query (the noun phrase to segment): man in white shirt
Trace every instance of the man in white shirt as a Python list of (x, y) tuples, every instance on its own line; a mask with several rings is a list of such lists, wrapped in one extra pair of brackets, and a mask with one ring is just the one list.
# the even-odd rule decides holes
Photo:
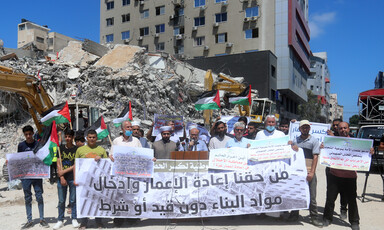
[(255, 140), (260, 140), (264, 139), (273, 138), (284, 137), (285, 135), (284, 133), (278, 130), (276, 130), (276, 117), (273, 115), (267, 115), (265, 120), (264, 122), (265, 126), (265, 130), (261, 131), (258, 132), (256, 136)]

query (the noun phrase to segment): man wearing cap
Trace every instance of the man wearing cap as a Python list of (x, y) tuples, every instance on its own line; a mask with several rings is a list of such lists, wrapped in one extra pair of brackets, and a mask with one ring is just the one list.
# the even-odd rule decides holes
[(270, 138), (284, 137), (285, 135), (284, 133), (278, 130), (276, 130), (276, 117), (273, 115), (267, 115), (264, 122), (265, 126), (265, 130), (261, 131), (259, 131), (256, 135), (255, 141), (256, 140), (261, 140), (265, 139)]
[(207, 145), (206, 145), (204, 141), (200, 140), (199, 139), (199, 133), (200, 133), (199, 129), (195, 126), (191, 128), (189, 132), (190, 136), (190, 139), (185, 142), (182, 142), (181, 146), (180, 144), (179, 147), (179, 151), (208, 151)]
[(133, 137), (134, 137), (138, 138), (143, 148), (150, 148), (150, 147), (146, 139), (142, 137), (141, 138), (140, 127), (140, 122), (134, 121), (132, 123), (132, 128), (133, 134), (132, 132)]
[(229, 141), (231, 139), (230, 137), (226, 135), (226, 127), (225, 123), (221, 121), (217, 121), (214, 125), (214, 132), (216, 135), (210, 139), (208, 147), (210, 151), (212, 149), (225, 148), (227, 141)]
[(175, 142), (171, 141), (170, 138), (172, 130), (172, 126), (164, 126), (159, 129), (162, 139), (158, 141), (155, 141), (152, 146), (152, 149), (154, 149), (154, 157), (157, 159), (170, 159), (170, 153), (173, 151), (177, 151), (177, 147)]
[[(309, 187), (310, 197), (310, 203), (309, 208), (311, 219), (311, 221), (314, 226), (321, 227), (323, 226), (323, 223), (318, 220), (318, 213), (316, 200), (317, 182), (317, 178), (315, 174), (319, 155), (320, 151), (320, 143), (316, 138), (309, 134), (311, 128), (308, 120), (301, 120), (299, 126), (299, 130), (301, 133), (301, 135), (296, 137), (292, 142), (299, 147), (303, 149), (305, 157), (307, 169), (307, 179)], [(297, 221), (299, 218), (299, 212), (300, 211), (296, 210), (291, 212), (288, 220), (293, 221)]]

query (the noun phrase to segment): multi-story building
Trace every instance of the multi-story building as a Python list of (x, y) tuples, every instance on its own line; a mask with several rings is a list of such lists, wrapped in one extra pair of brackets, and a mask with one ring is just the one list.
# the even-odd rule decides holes
[(384, 75), (382, 71), (379, 71), (375, 79), (375, 89), (382, 88), (384, 88)]
[(308, 0), (244, 0), (238, 1), (218, 0), (100, 0), (100, 43), (128, 44), (146, 47), (148, 51), (162, 51), (183, 59), (191, 59), (270, 50), (277, 58), (276, 76), (278, 104), (283, 117), (296, 117), (298, 104), (307, 101), (307, 77), (310, 72), (310, 58), (308, 16)]
[(330, 105), (329, 114), (329, 118), (328, 122), (330, 123), (335, 119), (343, 119), (343, 106), (339, 105), (337, 99), (337, 94), (330, 94)]
[(77, 40), (56, 32), (49, 32), (50, 30), (47, 25), (42, 26), (29, 21), (23, 18), (21, 22), (18, 26), (18, 39), (17, 48), (21, 48), (26, 45), (31, 43), (35, 45), (36, 48), (42, 51), (50, 52), (54, 53), (58, 52), (62, 49), (68, 45), (69, 41), (73, 41)]
[(313, 53), (313, 56), (311, 56), (311, 73), (307, 81), (307, 89), (311, 91), (314, 95), (317, 95), (318, 99), (321, 104), (322, 109), (321, 110), (321, 115), (326, 118), (327, 122), (329, 119), (329, 112), (330, 90), (330, 75), (327, 63), (327, 52), (320, 52), (318, 53)]

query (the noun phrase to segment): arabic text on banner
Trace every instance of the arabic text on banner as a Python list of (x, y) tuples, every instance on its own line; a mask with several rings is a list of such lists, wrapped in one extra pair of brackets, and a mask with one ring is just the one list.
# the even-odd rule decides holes
[(108, 159), (101, 159), (98, 163), (91, 159), (76, 159), (76, 181), (79, 185), (77, 191), (78, 217), (150, 218), (158, 219), (177, 218), (191, 218), (215, 216), (223, 216), (306, 209), (309, 204), (309, 191), (306, 179), (307, 175), (303, 151), (298, 151), (290, 159), (265, 162), (260, 162), (252, 166), (248, 172), (238, 171), (211, 173), (207, 171), (209, 161), (192, 161), (158, 160), (155, 165), (154, 178), (134, 178), (115, 176), (110, 176), (110, 171), (112, 162)]
[(159, 130), (160, 127), (165, 126), (167, 121), (174, 121), (175, 125), (175, 135), (179, 136), (183, 136), (183, 116), (176, 116), (168, 115), (154, 114), (154, 124), (152, 134), (152, 136), (156, 136), (160, 133)]
[(33, 179), (50, 178), (50, 166), (44, 164), (42, 160), (37, 157), (31, 150), (26, 152), (21, 152), (17, 153), (5, 154), (8, 161), (8, 171), (10, 180), (21, 179)]
[(227, 148), (213, 149), (210, 151), (209, 158), (209, 168), (213, 169), (234, 170), (247, 170), (249, 169), (248, 162), (248, 149), (244, 148), (236, 147), (232, 147), (234, 148)]
[(332, 168), (349, 170), (368, 171), (370, 167), (371, 161), (370, 149), (373, 144), (373, 140), (341, 137), (326, 136), (324, 139), (324, 147), (321, 151), (319, 160), (320, 164), (328, 166)]
[[(326, 124), (320, 123), (310, 122), (311, 126), (310, 124), (311, 128), (309, 134), (313, 136), (318, 139), (320, 143), (324, 141), (324, 138), (327, 134), (327, 130), (331, 129), (330, 128), (330, 124)], [(292, 123), (291, 121), (289, 128), (289, 134), (290, 140), (294, 140), (296, 137), (301, 135), (301, 133), (299, 129), (299, 122)]]
[(121, 146), (114, 145), (112, 149), (113, 149), (114, 163), (112, 169), (112, 175), (119, 175), (133, 177), (153, 177), (153, 161), (154, 153), (153, 149), (143, 148), (137, 148), (133, 147)]

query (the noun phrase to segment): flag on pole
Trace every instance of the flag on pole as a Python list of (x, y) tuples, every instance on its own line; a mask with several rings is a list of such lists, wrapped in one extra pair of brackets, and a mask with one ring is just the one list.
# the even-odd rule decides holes
[(199, 111), (201, 110), (205, 110), (220, 109), (220, 99), (219, 90), (211, 90), (213, 91), (209, 91), (205, 92), (199, 96), (198, 100), (195, 103), (195, 109)]
[(64, 123), (71, 122), (69, 109), (68, 105), (68, 101), (64, 103), (60, 104), (53, 107), (43, 113), (42, 116), (41, 121), (43, 125), (48, 126), (54, 121), (56, 121), (56, 124), (60, 124)]
[(56, 123), (57, 122), (53, 121), (50, 126), (48, 126), (44, 127), (43, 132), (43, 136), (34, 150), (34, 152), (38, 158), (42, 160), (46, 165), (51, 165), (52, 163), (52, 159), (53, 159), (59, 145), (58, 137), (56, 127)]
[(246, 105), (250, 106), (252, 104), (251, 91), (251, 85), (249, 85), (245, 90), (238, 95), (237, 96), (233, 96), (229, 97), (229, 103), (242, 105)]
[(88, 128), (87, 128), (84, 133), (86, 137), (87, 135), (89, 130), (95, 130), (97, 133), (97, 139), (100, 140), (108, 136), (109, 134), (109, 132), (102, 116), (100, 116), (98, 120)]
[(117, 118), (113, 120), (113, 123), (115, 127), (119, 127), (122, 123), (123, 122), (128, 120), (131, 121), (133, 120), (131, 105), (131, 101), (129, 101), (129, 106), (124, 108), (124, 109), (121, 113)]

